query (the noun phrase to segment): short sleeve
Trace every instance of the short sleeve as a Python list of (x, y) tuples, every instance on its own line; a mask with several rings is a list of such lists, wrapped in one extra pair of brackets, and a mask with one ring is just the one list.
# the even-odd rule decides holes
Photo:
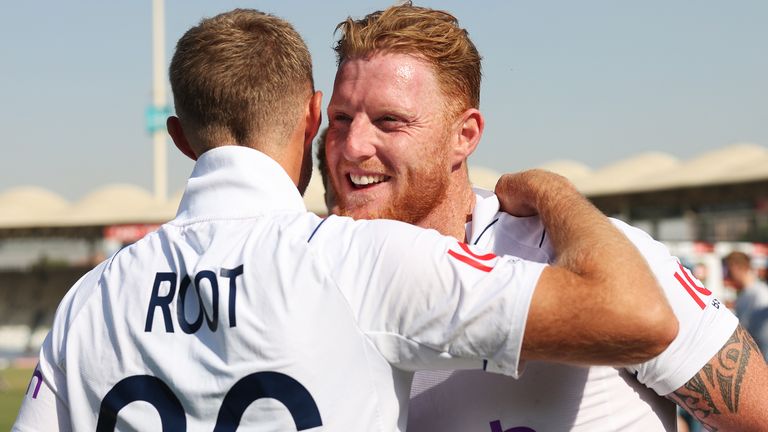
[(16, 432), (29, 431), (66, 431), (71, 430), (69, 414), (63, 395), (58, 389), (65, 387), (65, 378), (63, 372), (55, 363), (50, 361), (51, 353), (51, 335), (49, 334), (46, 338), (41, 348), (40, 363), (36, 366), (23, 399), (21, 407), (12, 431)]
[[(335, 224), (326, 231), (325, 257), (335, 257), (331, 250), (337, 250), (335, 258), (327, 258), (330, 272), (351, 307), (360, 327), (386, 359), (395, 366), (406, 370), (480, 368), (517, 377), (520, 352), (528, 312), (533, 292), (545, 265), (508, 256), (499, 257), (489, 252), (479, 250), (438, 233), (391, 221), (360, 221), (347, 224)], [(337, 244), (327, 244), (331, 239)]]
[(664, 245), (654, 240), (644, 232), (618, 221), (613, 222), (622, 230), (642, 253), (660, 284), (679, 323), (679, 332), (675, 339), (660, 355), (645, 363), (628, 367), (631, 372), (635, 372), (639, 381), (663, 396), (673, 392), (682, 386), (698, 373), (723, 346), (739, 324), (737, 318), (698, 280), (680, 262), (676, 257), (672, 256)]
[(46, 337), (41, 347), (37, 365), (22, 403), (13, 431), (67, 431), (71, 429), (65, 360), (68, 333), (82, 306), (90, 298), (90, 294), (97, 288), (99, 280), (108, 262), (105, 261), (81, 277), (67, 293), (57, 308), (52, 329)]

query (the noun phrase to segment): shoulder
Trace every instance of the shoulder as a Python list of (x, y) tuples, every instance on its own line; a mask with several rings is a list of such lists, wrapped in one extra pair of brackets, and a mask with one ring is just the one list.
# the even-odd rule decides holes
[(663, 259), (672, 257), (672, 256), (667, 246), (651, 237), (648, 233), (639, 228), (630, 225), (625, 222), (615, 218), (609, 218), (613, 225), (623, 233), (639, 250), (644, 257), (648, 260), (652, 258), (659, 258)]
[(754, 291), (754, 296), (759, 307), (763, 308), (768, 307), (768, 285), (762, 282), (758, 281), (756, 284), (755, 289), (750, 291)]
[(417, 239), (426, 239), (438, 243), (454, 239), (442, 235), (435, 230), (422, 228), (399, 221), (379, 219), (373, 220), (354, 220), (350, 218), (332, 215), (320, 221), (312, 237), (311, 243), (319, 245), (348, 244), (358, 244), (370, 247), (379, 244), (407, 244)]
[(112, 258), (109, 258), (101, 263), (81, 277), (69, 290), (58, 305), (49, 337), (52, 351), (53, 361), (60, 364), (63, 360), (64, 351), (69, 333), (77, 321), (82, 316), (81, 312), (93, 301), (97, 301), (100, 296), (100, 282), (105, 270)]
[(654, 239), (646, 232), (639, 228), (633, 226), (619, 219), (609, 217), (610, 222), (630, 239), (633, 243), (637, 243), (658, 245), (664, 247), (664, 245)]

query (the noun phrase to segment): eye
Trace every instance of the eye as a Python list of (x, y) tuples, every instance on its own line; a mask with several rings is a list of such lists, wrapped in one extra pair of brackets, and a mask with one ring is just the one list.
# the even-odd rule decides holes
[(397, 129), (403, 125), (404, 121), (400, 118), (396, 116), (392, 115), (383, 115), (377, 119), (376, 123), (378, 124), (378, 127), (384, 130), (393, 130)]
[(337, 113), (332, 116), (333, 122), (344, 123), (348, 123), (352, 120), (350, 116), (343, 113)]
[(385, 115), (387, 116), (382, 116), (380, 119), (380, 121), (385, 122), (397, 122), (400, 120), (395, 117), (390, 115)]

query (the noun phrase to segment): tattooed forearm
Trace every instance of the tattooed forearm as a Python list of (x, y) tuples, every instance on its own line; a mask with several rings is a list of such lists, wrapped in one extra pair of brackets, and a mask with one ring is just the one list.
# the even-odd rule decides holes
[(721, 413), (712, 397), (709, 389), (714, 387), (712, 364), (708, 364), (681, 388), (667, 396), (691, 414), (710, 430), (714, 431), (718, 430), (713, 425), (709, 423), (710, 417)]
[(748, 333), (739, 326), (724, 347), (718, 354), (718, 361), (720, 368), (717, 372), (718, 383), (723, 400), (730, 412), (737, 413), (738, 409), (742, 379), (745, 374), (751, 351), (757, 350), (757, 347)]
[(751, 336), (739, 325), (736, 330), (722, 348), (706, 366), (681, 388), (667, 396), (699, 420), (704, 426), (713, 431), (717, 430), (718, 417), (724, 413), (738, 413), (742, 383), (751, 357), (756, 356), (761, 357), (759, 350)]

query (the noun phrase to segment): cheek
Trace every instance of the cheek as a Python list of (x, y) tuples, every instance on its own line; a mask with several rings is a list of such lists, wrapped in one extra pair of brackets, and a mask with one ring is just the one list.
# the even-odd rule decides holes
[(448, 170), (451, 164), (449, 147), (445, 136), (438, 136), (429, 138), (417, 143), (413, 143), (406, 147), (401, 148), (399, 154), (393, 156), (391, 160), (396, 162), (393, 166), (407, 167), (407, 170), (413, 173), (429, 173)]
[(402, 174), (411, 171), (418, 170), (420, 166), (424, 165), (428, 154), (427, 149), (423, 143), (417, 140), (407, 139), (394, 139), (377, 146), (375, 157), (382, 164), (394, 172)]
[(336, 144), (338, 141), (331, 140), (329, 136), (326, 140), (325, 156), (326, 160), (326, 165), (329, 172), (331, 176), (335, 175), (334, 171), (338, 168), (341, 157), (341, 150), (340, 146)]

